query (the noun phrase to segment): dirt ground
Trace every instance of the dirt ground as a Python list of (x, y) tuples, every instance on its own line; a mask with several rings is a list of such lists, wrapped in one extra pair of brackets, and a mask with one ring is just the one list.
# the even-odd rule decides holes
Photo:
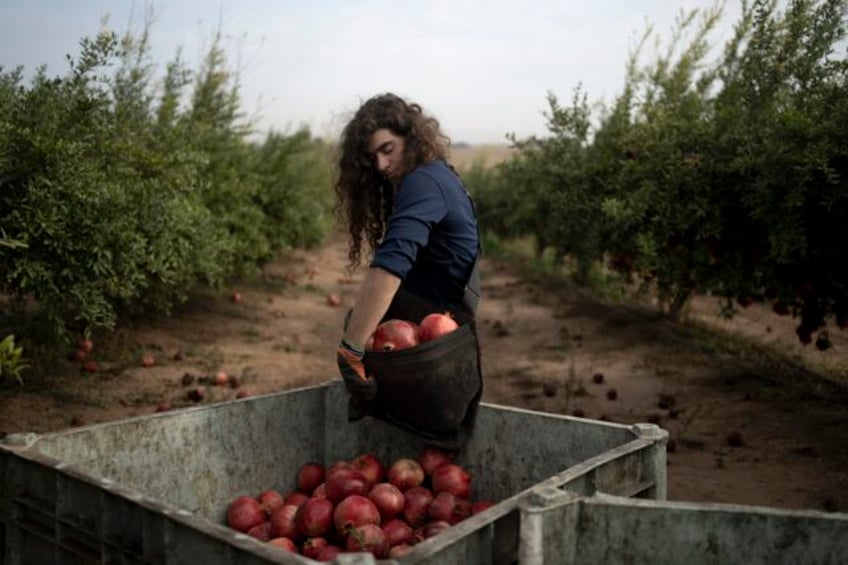
[[(735, 339), (718, 339), (701, 327), (677, 325), (645, 309), (602, 304), (574, 290), (550, 291), (544, 282), (521, 279), (511, 266), (486, 260), (483, 265), (484, 297), (479, 314), (486, 401), (621, 423), (655, 422), (669, 431), (668, 495), (671, 500), (737, 503), (785, 508), (848, 511), (848, 398), (846, 389), (821, 380), (785, 360), (815, 358), (834, 367), (847, 367), (848, 331), (831, 335), (836, 348), (823, 354), (797, 344), (792, 321), (752, 307), (730, 322), (718, 320), (714, 300), (701, 298), (692, 303), (690, 318), (739, 334)], [(176, 315), (127, 326), (108, 336), (95, 336), (90, 358), (98, 363), (97, 373), (87, 373), (74, 361), (61, 361), (72, 369), (66, 376), (30, 375), (24, 388), (10, 387), (0, 392), (0, 434), (24, 431), (43, 432), (153, 413), (162, 403), (175, 410), (194, 403), (189, 391), (202, 388), (205, 403), (234, 399), (239, 392), (256, 395), (336, 378), (335, 352), (344, 313), (351, 303), (362, 275), (349, 279), (345, 273), (345, 246), (336, 238), (319, 250), (297, 252), (269, 266), (257, 280), (238, 288), (196, 297)], [(220, 370), (239, 377), (239, 388), (214, 386), (210, 380)], [(779, 355), (745, 344), (751, 335), (779, 350)], [(141, 367), (143, 354), (155, 356), (155, 366)], [(332, 293), (341, 299), (334, 307), (327, 299)], [(234, 301), (232, 292), (240, 293), (241, 301)]]

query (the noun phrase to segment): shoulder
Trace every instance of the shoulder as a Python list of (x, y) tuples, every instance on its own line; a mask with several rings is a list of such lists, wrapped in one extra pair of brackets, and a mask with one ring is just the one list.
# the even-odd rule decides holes
[(401, 189), (408, 186), (431, 187), (436, 187), (441, 191), (454, 189), (463, 186), (456, 173), (442, 160), (436, 160), (421, 165), (412, 170), (403, 180), (401, 184)]

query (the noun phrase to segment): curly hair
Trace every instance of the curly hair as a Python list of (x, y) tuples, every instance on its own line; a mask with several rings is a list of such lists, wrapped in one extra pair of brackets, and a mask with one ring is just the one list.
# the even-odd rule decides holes
[(337, 177), (334, 188), (338, 199), (336, 211), (341, 220), (347, 224), (350, 238), (348, 254), (350, 271), (360, 266), (363, 243), (367, 241), (369, 251), (373, 252), (383, 237), (394, 205), (394, 186), (380, 174), (368, 152), (368, 144), (373, 134), (380, 129), (387, 129), (394, 134), (405, 138), (404, 171), (408, 172), (420, 165), (438, 159), (447, 159), (450, 139), (441, 132), (439, 122), (434, 118), (424, 113), (420, 105), (406, 101), (390, 92), (372, 97), (363, 103), (342, 131), (340, 142)]

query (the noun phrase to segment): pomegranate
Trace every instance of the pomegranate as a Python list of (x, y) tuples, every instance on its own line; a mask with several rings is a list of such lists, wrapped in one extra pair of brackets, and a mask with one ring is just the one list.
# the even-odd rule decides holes
[(251, 528), (264, 522), (267, 518), (267, 514), (259, 502), (255, 498), (248, 496), (240, 496), (233, 501), (229, 506), (227, 512), (227, 524), (232, 528), (242, 532), (247, 532)]
[(325, 490), (326, 496), (333, 504), (337, 504), (350, 495), (367, 495), (369, 488), (369, 484), (367, 480), (360, 472), (352, 470), (339, 470), (331, 475), (327, 480)]
[(321, 464), (314, 462), (303, 464), (298, 470), (297, 475), (297, 489), (307, 495), (311, 495), (317, 486), (324, 482), (325, 478), (325, 469)]
[(345, 536), (351, 529), (368, 524), (380, 526), (380, 515), (378, 509), (371, 500), (364, 496), (354, 494), (343, 499), (336, 507), (333, 514), (333, 517), (337, 531)]
[(373, 347), (375, 351), (381, 351), (385, 352), (406, 349), (418, 345), (418, 326), (412, 322), (397, 319), (393, 319), (382, 323), (375, 329)]
[(470, 485), (471, 479), (470, 474), (461, 467), (457, 465), (450, 463), (441, 466), (435, 470), (431, 478), (433, 492), (437, 494), (446, 491), (451, 493), (460, 498), (469, 498), (471, 493)]
[(297, 547), (295, 543), (291, 540), (287, 538), (283, 537), (278, 537), (270, 540), (268, 542), (270, 545), (288, 550), (289, 551), (297, 553)]
[(335, 462), (326, 469), (325, 480), (331, 476), (338, 471), (343, 470), (358, 470), (348, 461), (340, 460)]
[(388, 556), (390, 559), (393, 558), (400, 557), (404, 555), (414, 548), (412, 546), (406, 543), (401, 544), (397, 545), (390, 548)]
[(425, 343), (434, 340), (455, 330), (459, 327), (455, 320), (447, 314), (439, 313), (432, 313), (423, 318), (419, 326), (418, 339), (420, 343)]
[(472, 503), (471, 508), (471, 514), (474, 515), (484, 511), (493, 506), (494, 504), (493, 502), (486, 500), (480, 500)]
[(445, 521), (452, 525), (457, 523), (471, 515), (471, 503), (464, 499), (459, 498), (447, 491), (443, 491), (436, 495), (428, 508), (428, 516), (433, 521)]
[(289, 494), (285, 496), (284, 500), (284, 504), (299, 506), (303, 504), (307, 500), (310, 498), (306, 493), (296, 491)]
[(299, 507), (295, 516), (295, 522), (299, 531), (303, 536), (310, 537), (322, 537), (332, 530), (333, 522), (333, 514), (334, 508), (332, 503), (325, 498), (311, 498), (304, 503)]
[(359, 552), (363, 551), (372, 553), (378, 560), (387, 557), (390, 546), (383, 531), (378, 525), (370, 524), (366, 524), (350, 530), (347, 539), (346, 546), (346, 550), (352, 552)]
[(79, 342), (78, 347), (86, 353), (90, 353), (93, 349), (94, 345), (92, 340), (88, 338), (84, 338)]
[(416, 529), (413, 535), (413, 541), (416, 543), (432, 537), (451, 527), (449, 523), (444, 521), (432, 521)]
[(383, 521), (387, 520), (396, 516), (403, 511), (405, 501), (403, 493), (397, 487), (390, 483), (383, 482), (374, 485), (368, 493), (368, 498), (374, 503), (378, 510)]
[(413, 534), (413, 530), (411, 526), (399, 518), (395, 518), (386, 522), (381, 526), (391, 547), (402, 544), (411, 543)]
[(370, 488), (383, 480), (385, 473), (384, 467), (378, 458), (372, 454), (363, 454), (354, 458), (351, 462), (354, 468), (362, 474), (367, 480)]
[(453, 454), (441, 449), (433, 447), (425, 447), (417, 459), (418, 462), (427, 476), (431, 476), (435, 469), (444, 464), (453, 462)]
[(253, 537), (262, 541), (268, 541), (271, 539), (270, 530), (270, 525), (268, 522), (264, 522), (255, 526), (254, 526), (247, 531), (247, 535)]
[(285, 499), (282, 494), (275, 490), (267, 490), (260, 493), (257, 497), (257, 499), (269, 516), (277, 509), (281, 507), (285, 503)]
[(328, 545), (320, 550), (320, 551), (316, 558), (317, 561), (325, 562), (329, 562), (334, 560), (342, 552), (342, 548), (332, 545)]
[(404, 492), (404, 497), (405, 501), (403, 513), (403, 517), (410, 526), (417, 527), (423, 524), (428, 519), (428, 509), (434, 497), (431, 491), (425, 487), (417, 486), (411, 488)]
[(326, 498), (326, 483), (321, 483), (313, 492), (313, 496), (311, 497), (320, 498)]
[(412, 459), (402, 458), (395, 461), (388, 470), (388, 481), (394, 485), (402, 491), (405, 491), (410, 488), (420, 486), (426, 477), (424, 471), (419, 463)]
[(322, 549), (330, 545), (326, 538), (320, 537), (314, 537), (312, 538), (307, 538), (303, 543), (301, 547), (301, 554), (312, 559), (317, 559)]
[(295, 541), (303, 536), (296, 522), (296, 516), (299, 510), (299, 506), (289, 505), (284, 505), (273, 512), (270, 519), (270, 533), (271, 537), (285, 537)]

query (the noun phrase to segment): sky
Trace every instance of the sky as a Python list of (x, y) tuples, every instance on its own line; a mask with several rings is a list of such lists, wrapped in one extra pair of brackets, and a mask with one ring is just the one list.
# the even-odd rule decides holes
[[(28, 78), (39, 65), (46, 65), (50, 77), (67, 73), (66, 55), (78, 56), (80, 39), (97, 35), (107, 17), (107, 26), (120, 34), (142, 30), (146, 9), (155, 14), (150, 31), (152, 52), (159, 77), (180, 48), (188, 67), (197, 71), (216, 31), (221, 32), (229, 66), (238, 73), (244, 111), (253, 118), (259, 131), (291, 132), (305, 125), (321, 137), (334, 137), (362, 101), (375, 94), (391, 91), (419, 104), (437, 119), (455, 143), (506, 143), (507, 133), (522, 137), (545, 134), (546, 95), (550, 91), (566, 104), (579, 84), (591, 102), (608, 102), (623, 89), (626, 62), (648, 25), (653, 25), (661, 46), (667, 46), (675, 20), (683, 10), (713, 8), (715, 1), (699, 0), (205, 0), (0, 0), (0, 64), (5, 72), (22, 65)], [(727, 0), (720, 26), (712, 37), (715, 45), (723, 45), (740, 13), (740, 0)]]

